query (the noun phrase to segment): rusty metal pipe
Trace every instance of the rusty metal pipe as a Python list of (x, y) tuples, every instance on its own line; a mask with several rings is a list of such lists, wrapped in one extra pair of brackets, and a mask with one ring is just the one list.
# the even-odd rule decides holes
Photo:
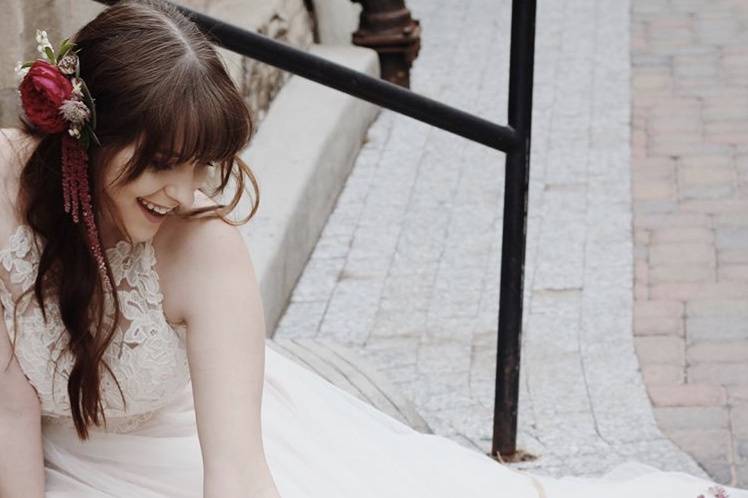
[(412, 18), (409, 10), (405, 5), (404, 0), (351, 0), (362, 5), (362, 10), (359, 20), (359, 28), (352, 36), (352, 43), (356, 45), (371, 48), (377, 51), (379, 55), (381, 70), (381, 78), (406, 88), (410, 88), (410, 69), (420, 49), (420, 40), (421, 30), (419, 21)]

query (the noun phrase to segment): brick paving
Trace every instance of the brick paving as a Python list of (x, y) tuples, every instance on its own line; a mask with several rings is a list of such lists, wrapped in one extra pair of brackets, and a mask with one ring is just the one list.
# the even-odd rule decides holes
[[(554, 475), (598, 475), (629, 459), (701, 475), (702, 469), (658, 430), (637, 363), (632, 334), (634, 277), (630, 163), (630, 12), (628, 0), (558, 0), (545, 2), (539, 7), (527, 256), (525, 320), (519, 416), (519, 446), (540, 458), (520, 465)], [(503, 170), (503, 155), (385, 109), (376, 120), (275, 333), (278, 338), (309, 338), (342, 343), (370, 360), (410, 398), (435, 432), (479, 451), (490, 450), (494, 388)], [(408, 4), (424, 28), (423, 48), (412, 72), (413, 90), (497, 122), (505, 122), (510, 1), (506, 0), (408, 0)]]
[(659, 427), (679, 446), (690, 453), (713, 478), (722, 483), (748, 487), (748, 2), (741, 0), (633, 0), (632, 11), (631, 53), (632, 63), (632, 148), (635, 245), (635, 293), (634, 326), (636, 348)]

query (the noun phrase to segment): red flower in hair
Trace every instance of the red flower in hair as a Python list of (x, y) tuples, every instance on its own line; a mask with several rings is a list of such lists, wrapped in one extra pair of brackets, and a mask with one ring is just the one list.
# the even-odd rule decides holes
[(71, 96), (73, 89), (72, 82), (60, 71), (57, 66), (42, 60), (36, 60), (32, 65), (20, 85), (21, 101), (26, 115), (30, 122), (44, 133), (59, 133), (65, 130), (68, 126), (59, 110), (60, 105)]

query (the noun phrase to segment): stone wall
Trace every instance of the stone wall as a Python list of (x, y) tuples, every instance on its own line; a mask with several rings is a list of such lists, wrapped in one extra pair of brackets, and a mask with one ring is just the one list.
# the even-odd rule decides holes
[[(35, 29), (46, 29), (54, 46), (63, 38), (70, 36), (105, 7), (90, 0), (3, 0), (3, 14), (0, 18), (0, 127), (18, 126), (18, 102), (14, 66), (18, 60), (29, 60), (36, 57)], [(314, 25), (312, 17), (306, 7), (304, 0), (179, 0), (180, 4), (256, 32), (261, 33), (293, 46), (306, 49), (314, 40)], [(272, 99), (291, 74), (270, 66), (221, 49), (223, 58), (232, 76), (244, 95), (258, 123), (262, 120)]]

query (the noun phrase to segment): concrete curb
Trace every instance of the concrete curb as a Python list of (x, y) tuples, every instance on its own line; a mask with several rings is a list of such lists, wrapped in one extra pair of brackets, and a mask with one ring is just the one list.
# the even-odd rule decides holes
[[(289, 297), (318, 239), (320, 233), (352, 168), (368, 128), (380, 111), (381, 107), (293, 75), (277, 95), (250, 146), (243, 152), (242, 157), (252, 168), (260, 186), (260, 206), (254, 218), (240, 229), (249, 247), (261, 290), (268, 336), (272, 337), (276, 325), (286, 306)], [(309, 52), (373, 76), (379, 76), (379, 60), (374, 50), (349, 45), (312, 45)], [(245, 196), (236, 211), (238, 216), (249, 212), (249, 197)]]

